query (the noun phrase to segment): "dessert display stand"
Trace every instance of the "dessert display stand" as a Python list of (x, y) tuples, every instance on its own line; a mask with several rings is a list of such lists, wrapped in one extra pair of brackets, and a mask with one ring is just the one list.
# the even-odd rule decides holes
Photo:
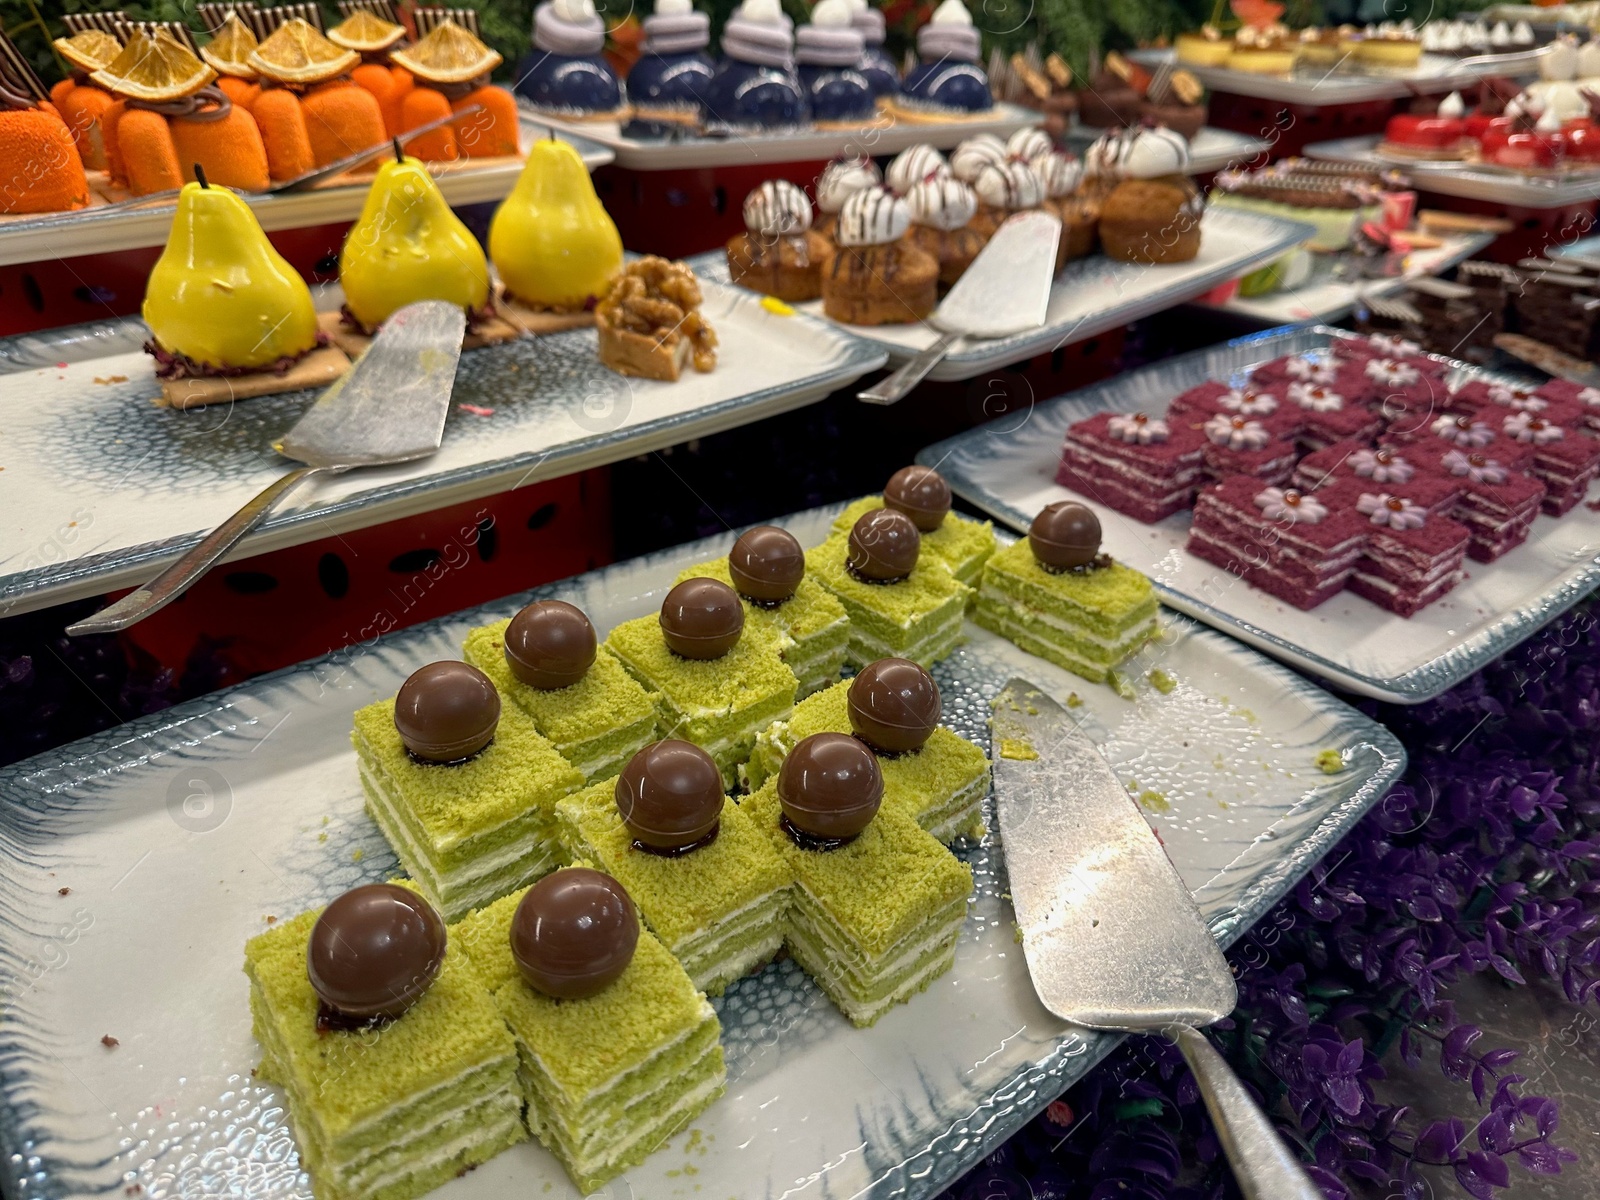
[(745, 229), (741, 214), (742, 197), (768, 179), (783, 178), (803, 187), (814, 183), (830, 159), (859, 155), (874, 157), (891, 156), (916, 143), (929, 143), (945, 151), (982, 132), (1002, 137), (1044, 120), (1037, 111), (1001, 102), (990, 116), (947, 122), (865, 124), (858, 128), (810, 129), (794, 132), (646, 139), (628, 135), (616, 121), (571, 121), (524, 109), (524, 125), (545, 126), (560, 133), (590, 140), (614, 155), (612, 163), (595, 172), (596, 189), (630, 250), (679, 258), (717, 247)]
[[(1412, 179), (1419, 196), (1419, 206), (1500, 217), (1513, 223), (1513, 229), (1495, 239), (1486, 251), (1486, 258), (1511, 263), (1580, 237), (1594, 226), (1600, 195), (1600, 170), (1541, 177), (1464, 165), (1430, 165), (1411, 168)], [(1388, 160), (1380, 160), (1375, 152), (1379, 137), (1370, 135), (1315, 142), (1305, 147), (1309, 157), (1368, 165), (1394, 165)]]
[[(82, 210), (78, 213), (0, 218), (0, 337), (137, 313), (150, 270), (159, 257), (172, 222), (175, 199), (127, 208)], [(336, 278), (338, 253), (345, 233), (361, 211), (372, 177), (365, 173), (299, 192), (246, 198), (277, 251), (307, 279), (317, 283)], [(495, 204), (508, 193), (523, 168), (520, 157), (435, 166), (440, 190), (453, 208)], [(562, 135), (576, 147), (591, 171), (610, 161), (612, 152), (578, 135)], [(524, 122), (523, 142), (547, 133)]]
[[(1291, 76), (1283, 77), (1184, 64), (1209, 90), (1209, 121), (1214, 126), (1268, 139), (1275, 157), (1304, 153), (1310, 143), (1381, 133), (1390, 117), (1416, 94), (1440, 94), (1471, 85), (1487, 74), (1533, 73), (1532, 58), (1526, 54), (1502, 56), (1502, 62), (1493, 66), (1460, 67), (1456, 58), (1424, 53), (1416, 69), (1401, 73), (1361, 73), (1302, 68)], [(1139, 51), (1132, 55), (1151, 68), (1176, 57), (1172, 50)]]

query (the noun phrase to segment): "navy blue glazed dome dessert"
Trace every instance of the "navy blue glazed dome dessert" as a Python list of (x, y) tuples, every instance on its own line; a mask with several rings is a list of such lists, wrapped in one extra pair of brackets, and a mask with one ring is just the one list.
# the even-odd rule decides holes
[(851, 24), (851, 15), (847, 0), (820, 0), (812, 10), (810, 23), (800, 28), (795, 36), (799, 78), (806, 89), (814, 122), (823, 126), (841, 123), (855, 124), (873, 118), (877, 111), (876, 97), (868, 81), (858, 68), (864, 52), (864, 38)]
[(810, 103), (794, 68), (792, 22), (783, 14), (779, 0), (744, 0), (723, 28), (722, 56), (703, 94), (707, 125), (717, 129), (750, 130), (799, 127), (811, 121)]
[(705, 51), (710, 41), (710, 15), (693, 10), (691, 0), (656, 0), (653, 14), (644, 19), (641, 56), (629, 72), (626, 81), (628, 99), (638, 119), (689, 125), (699, 121), (704, 89), (714, 73), (714, 64)]
[(896, 95), (900, 89), (899, 71), (884, 49), (886, 37), (886, 21), (882, 11), (871, 6), (867, 0), (848, 0), (853, 27), (864, 36), (863, 56), (857, 68), (867, 80), (876, 97), (886, 97)]
[(914, 118), (947, 115), (963, 115), (990, 110), (994, 103), (986, 73), (979, 64), (981, 56), (981, 36), (962, 0), (943, 0), (927, 23), (918, 31), (917, 44), (919, 63), (908, 73), (902, 85), (902, 93), (896, 102), (901, 111)]
[(535, 9), (533, 41), (534, 49), (520, 63), (515, 91), (539, 110), (570, 116), (603, 117), (617, 115), (623, 107), (622, 86), (602, 54), (606, 30), (591, 0), (545, 0)]

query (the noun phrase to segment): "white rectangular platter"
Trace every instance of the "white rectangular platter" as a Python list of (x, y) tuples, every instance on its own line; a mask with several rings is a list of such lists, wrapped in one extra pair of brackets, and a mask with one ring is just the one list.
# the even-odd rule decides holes
[[(396, 861), (365, 813), (348, 733), (354, 709), (392, 693), (414, 668), (456, 654), (469, 627), (513, 613), (522, 596), (314, 660), (0, 771), (0, 1062), (0, 1139), (7, 1194), (18, 1200), (92, 1195), (160, 1198), (229, 1195), (310, 1200), (278, 1092), (251, 1079), (259, 1054), (251, 1036), (241, 946), (255, 932), (357, 884), (391, 877)], [(727, 1094), (646, 1163), (598, 1193), (607, 1200), (783, 1197), (917, 1200), (933, 1195), (1093, 1065), (1117, 1039), (1067, 1028), (1038, 1005), (1016, 943), (1002, 859), (992, 835), (963, 850), (978, 883), (952, 971), (866, 1031), (851, 1028), (792, 961), (775, 963), (718, 999), (730, 1075)], [(1220, 941), (1231, 942), (1288, 890), (1385, 791), (1404, 765), (1403, 750), (1389, 732), (1293, 673), (1186, 618), (1165, 614), (1163, 639), (1130, 665), (1138, 698), (1130, 701), (1061, 671), (970, 625), (970, 640), (937, 669), (947, 725), (988, 747), (988, 701), (1017, 673), (1058, 697), (1079, 694), (1078, 716), (1121, 775), (1164, 798), (1151, 818)], [(602, 634), (622, 620), (655, 612), (679, 569), (727, 551), (733, 532), (539, 589), (584, 607)], [(577, 1196), (554, 1159), (529, 1141), (433, 1194), (441, 1200)], [(787, 522), (805, 545), (820, 541), (835, 510), (812, 510)], [(1157, 663), (1178, 682), (1166, 695), (1142, 678)], [(1324, 775), (1313, 762), (1326, 749), (1340, 752), (1345, 769)]]
[[(1408, 163), (1405, 168), (1410, 173), (1414, 187), (1419, 191), (1502, 204), (1542, 208), (1562, 207), (1593, 201), (1600, 195), (1600, 172), (1590, 170), (1558, 175), (1541, 175), (1488, 168), (1466, 164)], [(1400, 161), (1380, 157), (1375, 151), (1380, 138), (1376, 134), (1311, 143), (1304, 150), (1310, 158), (1388, 168)]]
[[(145, 581), (283, 472), (289, 464), (269, 448), (317, 397), (304, 391), (185, 411), (157, 407), (153, 359), (139, 348), (148, 335), (141, 321), (126, 319), (0, 340), (0, 612), (18, 612)], [(529, 338), (463, 353), (441, 451), (428, 459), (397, 467), (357, 471), (320, 481), (241, 544), (235, 558), (302, 543), (604, 464), (812, 403), (885, 363), (884, 352), (817, 318), (773, 314), (741, 289), (707, 284), (703, 311), (719, 335), (719, 365), (707, 375), (688, 370), (674, 383), (624, 378), (599, 363), (593, 329)]]
[[(125, 209), (97, 210), (0, 221), (0, 265), (46, 261), (162, 245), (166, 241), (175, 210), (174, 201)], [(352, 221), (360, 214), (370, 180), (354, 180), (284, 194), (244, 197), (267, 232)], [(506, 158), (483, 163), (438, 164), (434, 172), (442, 194), (454, 206), (500, 201), (507, 195), (523, 168), (522, 160)], [(612, 151), (578, 134), (561, 134), (574, 145), (591, 171), (612, 161)], [(522, 121), (522, 142), (545, 134), (544, 128)]]
[(839, 157), (892, 155), (916, 143), (928, 143), (945, 150), (968, 138), (986, 132), (1004, 139), (1017, 130), (1043, 122), (1043, 113), (1014, 104), (998, 102), (989, 113), (960, 120), (918, 122), (884, 119), (855, 128), (810, 128), (777, 132), (744, 132), (717, 137), (697, 134), (664, 138), (643, 138), (624, 133), (622, 124), (614, 120), (577, 121), (524, 108), (524, 121), (590, 140), (611, 152), (617, 167), (640, 171), (738, 167), (823, 160)]
[[(1195, 298), (1274, 259), (1313, 235), (1312, 226), (1265, 215), (1211, 208), (1204, 213), (1200, 253), (1191, 262), (1156, 266), (1117, 262), (1099, 254), (1068, 262), (1054, 283), (1044, 325), (1013, 336), (983, 340), (961, 339), (927, 377), (934, 380), (964, 380), (1092, 337)], [(936, 341), (940, 334), (928, 324), (838, 327), (886, 352), (892, 362), (907, 360)], [(729, 279), (725, 252), (712, 251), (690, 260), (701, 276), (725, 283)], [(820, 300), (798, 305), (800, 311), (823, 318)]]
[(1254, 297), (1235, 296), (1222, 305), (1227, 310), (1265, 323), (1282, 324), (1335, 321), (1351, 313), (1363, 299), (1390, 296), (1402, 291), (1408, 278), (1439, 275), (1480, 251), (1495, 239), (1489, 233), (1444, 237), (1440, 246), (1407, 254), (1402, 275), (1388, 278), (1340, 278), (1336, 269), (1345, 257), (1341, 254), (1315, 254), (1311, 279), (1299, 288), (1278, 290)]
[[(1344, 591), (1306, 613), (1243, 583), (1234, 575), (1185, 552), (1191, 514), (1185, 511), (1151, 526), (1115, 512), (1054, 482), (1065, 430), (1074, 422), (1102, 410), (1163, 414), (1174, 395), (1205, 380), (1241, 379), (1247, 367), (1281, 355), (1324, 346), (1345, 332), (1320, 327), (1273, 330), (1166, 360), (1014, 414), (923, 450), (917, 459), (943, 473), (958, 494), (1016, 529), (1024, 530), (1044, 504), (1069, 497), (1087, 502), (1102, 517), (1107, 551), (1154, 578), (1164, 603), (1302, 669), (1359, 694), (1405, 704), (1430, 699), (1522, 641), (1600, 584), (1600, 517), (1584, 503), (1559, 519), (1540, 515), (1524, 544), (1491, 564), (1468, 561), (1466, 577), (1455, 589), (1407, 620)], [(1459, 377), (1498, 377), (1478, 368), (1462, 366)]]
[[(1283, 76), (1184, 64), (1209, 90), (1306, 106), (1326, 106), (1446, 92), (1470, 85), (1488, 74), (1516, 76), (1536, 74), (1536, 58), (1530, 51), (1501, 54), (1497, 63), (1466, 67), (1454, 56), (1430, 53), (1422, 54), (1416, 67), (1397, 71), (1299, 66), (1291, 75)], [(1129, 55), (1149, 65), (1176, 56), (1172, 50), (1134, 51)]]

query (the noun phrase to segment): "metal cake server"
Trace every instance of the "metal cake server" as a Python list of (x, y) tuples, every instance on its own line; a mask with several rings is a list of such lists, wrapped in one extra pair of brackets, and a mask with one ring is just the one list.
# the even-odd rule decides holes
[(1026, 961), (1038, 996), (1050, 1013), (1096, 1030), (1163, 1033), (1176, 1042), (1193, 1072), (1246, 1200), (1321, 1200), (1323, 1193), (1313, 1185), (1268, 1119), (1199, 1028), (1226, 1017), (1237, 1004), (1236, 984), (1227, 963), (1180, 876), (1122, 783), (1069, 713), (1035, 685), (1014, 677), (993, 703), (994, 775), (1001, 840)]
[(1046, 319), (1062, 222), (1052, 214), (1035, 210), (1013, 215), (1004, 222), (927, 320), (943, 334), (933, 343), (880, 382), (858, 394), (859, 401), (888, 406), (903, 398), (944, 358), (958, 337), (994, 338), (1012, 335), (1042, 325)]
[(73, 636), (124, 630), (174, 600), (263, 520), (287, 496), (307, 479), (359, 467), (398, 464), (429, 456), (439, 449), (465, 330), (465, 314), (459, 305), (425, 300), (399, 309), (383, 323), (369, 348), (346, 374), (332, 385), (273, 448), (286, 457), (305, 464), (275, 481), (153, 580), (65, 631)]

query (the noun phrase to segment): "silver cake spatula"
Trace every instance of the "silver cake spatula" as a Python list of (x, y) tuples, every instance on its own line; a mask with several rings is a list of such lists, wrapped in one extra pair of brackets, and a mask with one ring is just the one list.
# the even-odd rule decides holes
[(1007, 219), (954, 285), (927, 322), (943, 333), (935, 342), (871, 388), (858, 393), (859, 401), (888, 406), (905, 397), (946, 355), (958, 337), (987, 339), (1008, 336), (1043, 325), (1047, 313), (1062, 222), (1052, 214), (1036, 210), (1016, 214)]
[(1065, 709), (1025, 679), (1013, 678), (995, 700), (992, 725), (998, 818), (1012, 900), (1029, 971), (1040, 1000), (1051, 1013), (1076, 1024), (1099, 1030), (1162, 1033), (1176, 1041), (1195, 1077), (1246, 1200), (1322, 1200), (1322, 1191), (1313, 1185), (1266, 1117), (1199, 1028), (1224, 1018), (1236, 1007), (1237, 990), (1230, 968), (1177, 871), (1118, 777)]
[(355, 365), (328, 389), (273, 448), (286, 457), (305, 464), (275, 481), (152, 581), (66, 630), (70, 636), (121, 631), (170, 603), (262, 521), (272, 509), (307, 479), (360, 467), (401, 463), (429, 456), (439, 449), (465, 330), (465, 314), (461, 307), (441, 301), (423, 301), (399, 309), (384, 322), (372, 343)]

